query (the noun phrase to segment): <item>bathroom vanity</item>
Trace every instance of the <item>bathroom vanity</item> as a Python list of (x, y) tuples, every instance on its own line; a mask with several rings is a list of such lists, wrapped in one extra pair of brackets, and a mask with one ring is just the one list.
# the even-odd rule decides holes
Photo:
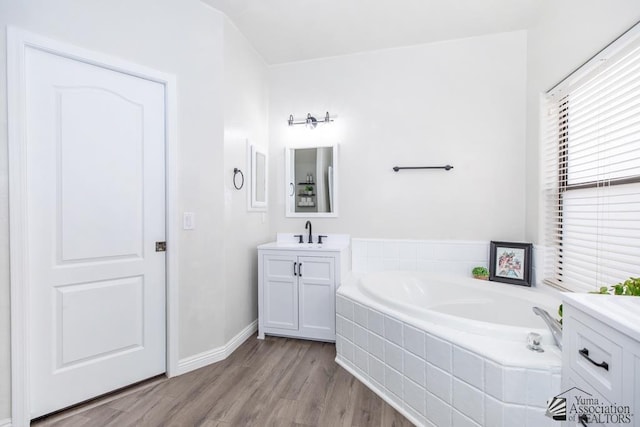
[[(564, 341), (562, 367), (562, 397), (566, 399), (567, 417), (566, 425), (639, 425), (640, 409), (640, 298), (636, 297), (587, 294), (565, 294), (563, 306), (563, 331)], [(582, 406), (590, 411), (594, 408), (595, 414), (587, 415), (577, 407)], [(609, 413), (612, 404), (616, 409), (614, 413)]]
[[(258, 246), (258, 338), (264, 339), (265, 335), (275, 335), (323, 341), (335, 341), (335, 290), (350, 269), (349, 235), (329, 235), (324, 238), (323, 243), (298, 243), (300, 239), (292, 234), (278, 233), (277, 241)], [(313, 235), (312, 242), (318, 242), (318, 236)]]

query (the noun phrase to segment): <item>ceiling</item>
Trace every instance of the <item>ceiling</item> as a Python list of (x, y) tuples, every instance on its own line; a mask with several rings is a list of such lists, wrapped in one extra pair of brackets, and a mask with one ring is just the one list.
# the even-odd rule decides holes
[(269, 65), (389, 48), (524, 29), (528, 28), (537, 17), (540, 0), (201, 0), (205, 3), (225, 13), (248, 39)]

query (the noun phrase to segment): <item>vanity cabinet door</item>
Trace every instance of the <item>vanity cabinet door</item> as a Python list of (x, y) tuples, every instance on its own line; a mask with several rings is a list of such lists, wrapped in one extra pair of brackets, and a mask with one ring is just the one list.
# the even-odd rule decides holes
[(300, 329), (301, 335), (309, 338), (327, 340), (335, 340), (335, 257), (308, 257), (298, 256), (299, 267), (300, 315)]
[(263, 262), (263, 293), (264, 291), (262, 313), (264, 317), (263, 325), (268, 328), (273, 328), (293, 330), (298, 330), (298, 279), (294, 270), (297, 266), (297, 256), (275, 255), (264, 255)]

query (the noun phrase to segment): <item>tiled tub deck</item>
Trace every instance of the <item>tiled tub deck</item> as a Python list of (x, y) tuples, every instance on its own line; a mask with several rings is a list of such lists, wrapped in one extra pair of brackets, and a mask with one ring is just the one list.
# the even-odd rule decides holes
[[(448, 426), (529, 427), (555, 427), (557, 422), (545, 416), (546, 401), (560, 392), (560, 362), (541, 363), (531, 369), (518, 355), (522, 355), (521, 343), (504, 343), (489, 339), (485, 340), (492, 357), (488, 357), (477, 345), (463, 346), (465, 332), (447, 332), (439, 326), (434, 327), (434, 331), (424, 331), (407, 321), (366, 306), (338, 293), (336, 302), (337, 316), (336, 361), (403, 414), (416, 425), (444, 427)], [(514, 354), (513, 363), (509, 362), (509, 353)], [(461, 335), (460, 341), (454, 338)]]

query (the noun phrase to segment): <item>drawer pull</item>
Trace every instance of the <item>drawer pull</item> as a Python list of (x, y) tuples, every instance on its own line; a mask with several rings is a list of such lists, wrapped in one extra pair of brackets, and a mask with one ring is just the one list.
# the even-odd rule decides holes
[(297, 267), (297, 262), (294, 262), (293, 267), (293, 272), (294, 276), (297, 276), (296, 265)]
[(589, 350), (586, 348), (582, 348), (584, 349), (579, 350), (579, 354), (590, 362), (594, 365), (602, 368), (608, 371), (609, 370), (609, 366), (607, 362), (602, 362), (598, 363), (593, 360), (589, 357)]
[(302, 265), (301, 261), (298, 265), (298, 276), (301, 277), (302, 277), (301, 267)]

